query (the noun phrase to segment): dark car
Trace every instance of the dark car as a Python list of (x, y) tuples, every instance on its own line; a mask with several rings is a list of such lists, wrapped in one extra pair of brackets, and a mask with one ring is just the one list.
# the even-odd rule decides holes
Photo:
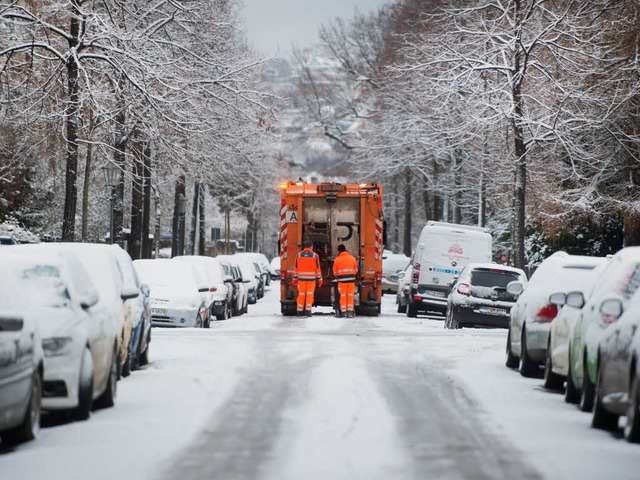
[(516, 280), (526, 285), (526, 275), (523, 270), (498, 264), (483, 263), (467, 264), (455, 282), (447, 299), (447, 310), (445, 322), (445, 328), (453, 329), (468, 326), (498, 327), (507, 328), (511, 308), (517, 299), (515, 295), (507, 292), (507, 285)]
[(593, 427), (612, 431), (617, 430), (619, 417), (626, 416), (626, 423), (623, 430), (624, 436), (629, 442), (640, 443), (640, 370), (638, 369), (640, 360), (640, 334), (637, 329), (640, 324), (640, 294), (636, 293), (630, 300), (625, 308), (622, 300), (614, 296), (604, 299), (599, 308), (606, 320), (606, 327), (601, 331), (597, 355), (598, 359), (592, 423)]

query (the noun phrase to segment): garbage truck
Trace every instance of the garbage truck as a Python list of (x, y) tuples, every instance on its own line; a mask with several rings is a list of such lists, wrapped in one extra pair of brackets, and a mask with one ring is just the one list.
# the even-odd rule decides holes
[(337, 290), (332, 271), (333, 263), (338, 254), (338, 245), (344, 244), (348, 252), (356, 258), (359, 272), (356, 279), (355, 308), (358, 315), (378, 316), (380, 312), (382, 293), (382, 258), (384, 246), (384, 221), (382, 203), (383, 187), (376, 183), (343, 183), (329, 182), (313, 184), (302, 181), (290, 181), (281, 184), (280, 230), (279, 235), (281, 311), (284, 316), (296, 315), (297, 288), (293, 284), (295, 258), (306, 240), (313, 241), (313, 250), (319, 255), (324, 285), (315, 291), (314, 306), (325, 306), (337, 309)]

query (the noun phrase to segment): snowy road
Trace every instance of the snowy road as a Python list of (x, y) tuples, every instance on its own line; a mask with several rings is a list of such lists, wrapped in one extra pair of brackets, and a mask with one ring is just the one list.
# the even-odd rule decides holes
[(140, 480), (251, 479), (516, 479), (637, 479), (640, 471), (640, 447), (589, 427), (590, 416), (563, 402), (561, 396), (543, 391), (540, 380), (525, 379), (503, 366), (505, 330), (444, 331), (441, 320), (409, 319), (395, 313), (394, 297), (384, 296), (383, 315), (377, 318), (335, 319), (327, 310), (307, 320), (280, 316), (277, 287), (273, 286), (248, 315), (213, 324), (210, 330), (153, 330), (152, 365), (120, 381), (116, 408), (94, 412), (90, 420), (45, 428), (37, 441), (0, 453), (1, 480), (114, 479)]

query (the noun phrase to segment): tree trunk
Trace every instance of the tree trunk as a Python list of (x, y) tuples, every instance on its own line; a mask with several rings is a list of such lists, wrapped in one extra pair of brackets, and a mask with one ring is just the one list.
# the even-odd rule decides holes
[[(128, 137), (125, 131), (126, 113), (126, 104), (121, 90), (116, 91), (118, 112), (115, 117), (114, 163), (119, 167), (122, 173), (119, 183), (115, 189), (116, 197), (113, 215), (114, 233), (113, 243), (117, 244), (124, 248), (124, 234), (123, 230), (124, 224), (124, 214), (123, 210), (124, 198), (124, 174), (126, 171), (126, 149), (128, 141)], [(119, 85), (122, 86), (122, 80)]]
[(405, 169), (405, 189), (404, 222), (403, 245), (403, 253), (407, 256), (411, 256), (412, 250), (412, 246), (411, 242), (412, 232), (412, 175), (410, 169)]
[(623, 219), (624, 225), (623, 230), (624, 234), (623, 247), (636, 246), (640, 245), (640, 213), (633, 211), (628, 211), (623, 214)]
[(206, 216), (205, 207), (206, 189), (206, 185), (203, 181), (201, 184), (200, 182), (199, 207), (199, 233), (198, 250), (197, 248), (198, 255), (205, 255), (206, 229)]
[(190, 217), (190, 228), (187, 245), (187, 255), (193, 255), (195, 251), (195, 245), (197, 234), (198, 208), (199, 209), (200, 182), (194, 182), (193, 193), (192, 211)]
[(132, 144), (133, 153), (132, 170), (131, 205), (131, 229), (130, 240), (128, 246), (129, 253), (132, 259), (137, 259), (142, 258), (142, 233), (143, 211), (143, 186), (144, 168), (142, 156), (143, 156), (143, 147), (140, 143), (136, 142)]
[(454, 184), (454, 191), (451, 199), (452, 203), (452, 223), (458, 224), (462, 224), (461, 198), (462, 184), (462, 165), (461, 154), (459, 150), (455, 149), (453, 151), (452, 163), (453, 167), (452, 169)]
[(142, 258), (151, 258), (152, 246), (152, 242), (149, 237), (150, 229), (150, 219), (151, 193), (151, 151), (150, 144), (146, 143), (144, 150), (143, 161), (143, 208), (142, 231)]
[(185, 213), (181, 213), (181, 207), (184, 208), (184, 202), (186, 201), (185, 192), (185, 184), (186, 180), (184, 175), (180, 175), (176, 181), (175, 187), (174, 204), (172, 231), (172, 245), (171, 256), (174, 257), (178, 255), (182, 255), (183, 253), (184, 238), (182, 237), (181, 226), (184, 222), (183, 218)]
[[(65, 196), (62, 229), (62, 241), (72, 243), (75, 239), (75, 226), (77, 202), (77, 192), (78, 145), (77, 139), (79, 116), (79, 69), (75, 56), (70, 55), (66, 63), (68, 96), (65, 115), (66, 129), (66, 153), (67, 158), (65, 176)], [(81, 14), (76, 0), (71, 2), (71, 15), (69, 37), (68, 41), (71, 50), (75, 50), (79, 44), (80, 24)]]
[[(90, 140), (87, 144), (83, 189), (82, 202), (82, 223), (81, 232), (82, 242), (88, 242), (88, 211), (89, 197), (92, 163), (92, 151), (93, 149), (92, 138), (88, 138)], [(95, 123), (92, 109), (89, 109), (89, 130), (91, 137), (94, 130)]]

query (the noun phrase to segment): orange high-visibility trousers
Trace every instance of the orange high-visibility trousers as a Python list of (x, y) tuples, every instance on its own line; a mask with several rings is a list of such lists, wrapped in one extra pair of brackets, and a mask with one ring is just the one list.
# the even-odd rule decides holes
[(340, 296), (340, 309), (342, 313), (349, 311), (354, 311), (354, 302), (355, 282), (338, 282), (338, 289)]
[(297, 311), (302, 312), (305, 310), (311, 311), (314, 301), (314, 293), (316, 284), (316, 280), (309, 281), (299, 280), (298, 283)]

